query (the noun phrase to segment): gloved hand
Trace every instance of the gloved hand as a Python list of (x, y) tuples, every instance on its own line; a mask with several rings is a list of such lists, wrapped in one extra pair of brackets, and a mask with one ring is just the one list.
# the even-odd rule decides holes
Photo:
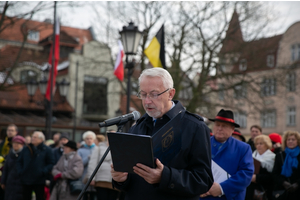
[(60, 173), (56, 175), (55, 175), (53, 179), (55, 181), (58, 179), (62, 178), (62, 174)]
[(299, 187), (298, 183), (293, 183), (295, 184), (291, 184), (290, 189), (289, 187), (288, 192), (295, 192)]
[(285, 181), (284, 181), (282, 185), (283, 185), (283, 186), (287, 191), (291, 186), (291, 184), (289, 182)]

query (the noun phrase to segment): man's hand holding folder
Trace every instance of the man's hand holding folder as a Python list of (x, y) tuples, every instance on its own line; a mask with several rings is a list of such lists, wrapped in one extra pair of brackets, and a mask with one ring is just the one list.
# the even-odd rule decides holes
[[(156, 168), (151, 168), (145, 165), (139, 163), (135, 166), (133, 168), (133, 172), (145, 179), (145, 181), (149, 183), (150, 184), (155, 184), (160, 182), (161, 178), (161, 176), (164, 166), (157, 158), (156, 160)], [(127, 179), (128, 173), (126, 172), (118, 172), (114, 171), (113, 164), (111, 166), (111, 172), (113, 180), (120, 183), (123, 182), (125, 182)]]

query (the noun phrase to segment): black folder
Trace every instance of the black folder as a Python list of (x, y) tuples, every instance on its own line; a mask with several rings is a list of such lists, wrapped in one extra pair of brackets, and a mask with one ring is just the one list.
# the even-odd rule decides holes
[(138, 163), (146, 165), (152, 168), (155, 168), (155, 158), (157, 158), (165, 165), (169, 163), (179, 152), (181, 148), (181, 135), (180, 131), (181, 127), (181, 113), (179, 113), (160, 129), (152, 136), (140, 134), (136, 134), (117, 132), (107, 132), (114, 167), (115, 171), (126, 172), (133, 173), (133, 167)]

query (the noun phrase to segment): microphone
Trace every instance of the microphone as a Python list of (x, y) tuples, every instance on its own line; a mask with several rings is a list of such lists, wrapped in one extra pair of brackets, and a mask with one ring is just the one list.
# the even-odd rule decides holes
[(129, 121), (134, 120), (138, 120), (140, 117), (140, 113), (137, 111), (133, 111), (132, 113), (126, 114), (122, 116), (117, 117), (105, 120), (104, 122), (99, 123), (99, 127), (106, 127), (114, 125), (121, 125), (127, 123)]

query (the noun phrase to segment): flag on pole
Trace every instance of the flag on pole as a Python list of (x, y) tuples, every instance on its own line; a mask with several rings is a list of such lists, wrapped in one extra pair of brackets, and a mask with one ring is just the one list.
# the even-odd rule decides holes
[(123, 62), (124, 52), (122, 44), (120, 40), (118, 40), (119, 50), (115, 64), (114, 69), (114, 75), (121, 81), (123, 81), (124, 77), (124, 67)]
[(165, 69), (166, 69), (165, 60), (165, 54), (164, 35), (164, 23), (156, 35), (152, 40), (149, 45), (144, 51), (145, 54), (148, 58), (153, 67), (161, 67)]
[[(48, 62), (51, 67), (52, 67), (52, 60), (53, 48), (54, 48), (54, 59), (55, 59), (54, 64), (53, 82), (52, 87), (52, 96), (55, 90), (55, 87), (57, 71), (57, 67), (59, 59), (59, 33), (60, 35), (59, 22), (58, 17), (56, 17), (56, 21), (54, 29), (55, 33), (55, 39), (54, 37), (55, 43), (54, 41), (55, 47), (54, 47), (53, 46), (53, 42), (50, 51)], [(45, 96), (50, 102), (51, 95), (50, 97), (51, 78), (52, 74), (50, 73), (49, 74), (47, 88)], [(51, 68), (50, 67), (50, 72), (51, 72)]]

